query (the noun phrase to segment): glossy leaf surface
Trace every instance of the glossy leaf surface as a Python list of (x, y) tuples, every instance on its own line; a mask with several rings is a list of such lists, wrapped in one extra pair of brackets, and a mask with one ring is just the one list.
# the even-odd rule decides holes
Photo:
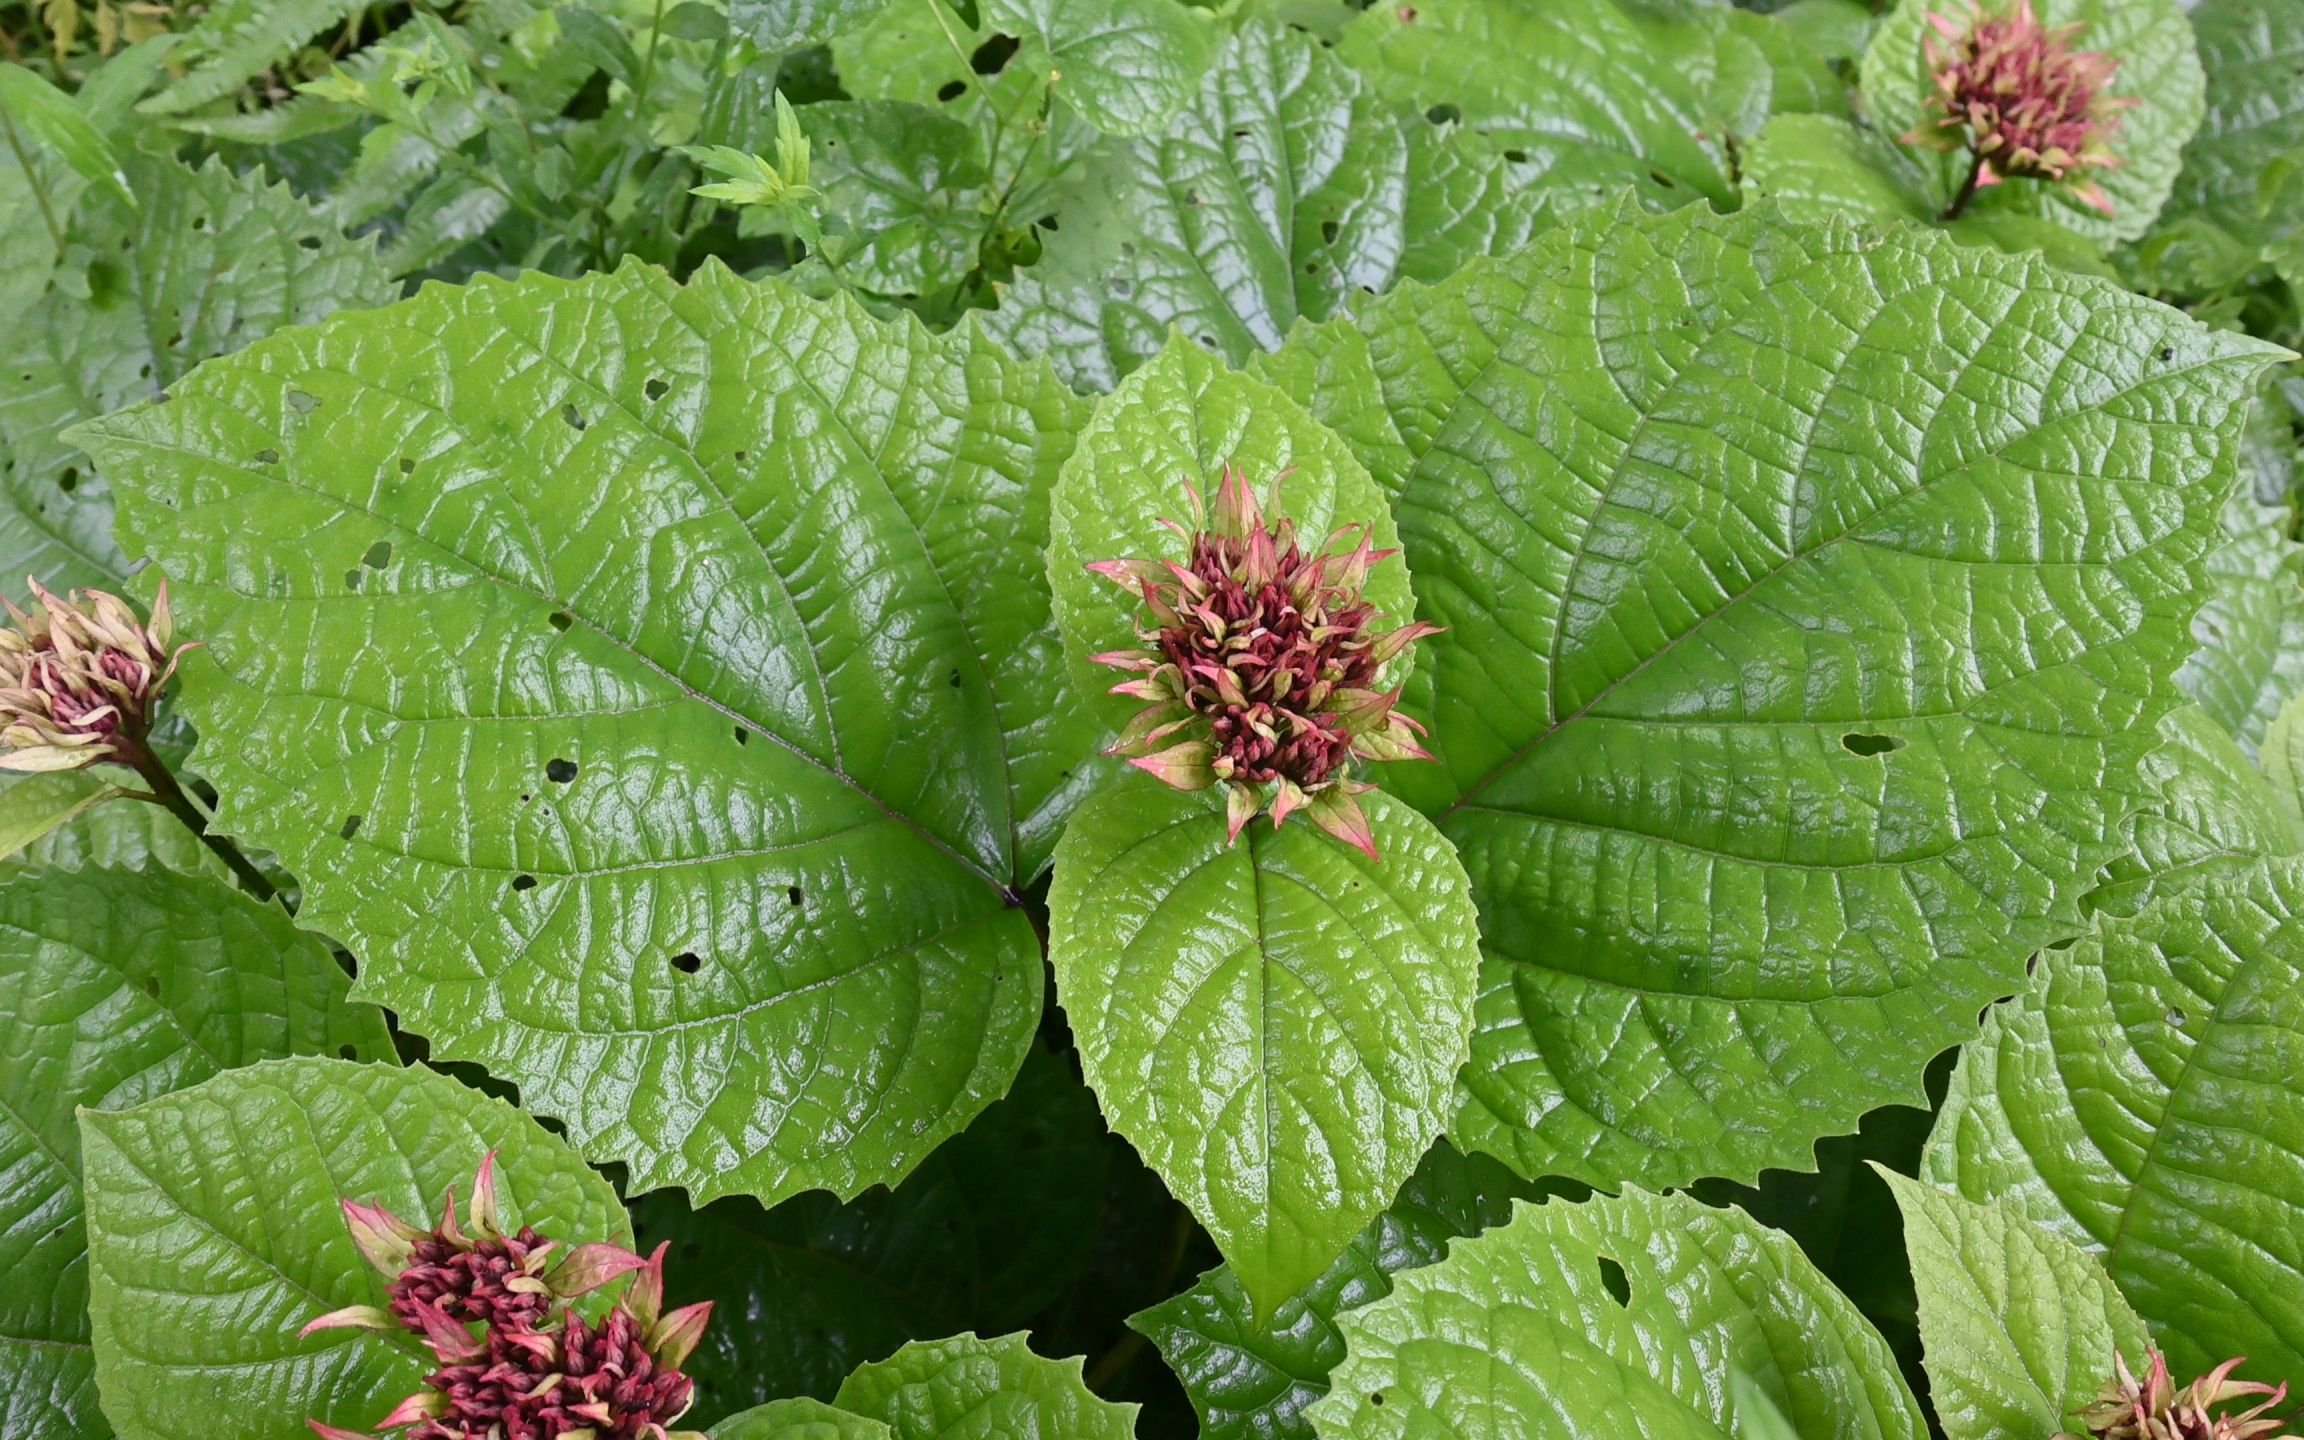
[(1089, 734), (1073, 709), (1049, 704), (1060, 674), (1039, 557), (1049, 488), (1080, 408), (1042, 367), (708, 268), (684, 289), (636, 266), (576, 283), (484, 281), (282, 335), (196, 373), (167, 405), (131, 411), (79, 431), (124, 484), (124, 535), (169, 573), (184, 622), (209, 644), (186, 678), (185, 704), (205, 738), (194, 761), (225, 797), (219, 824), (275, 850), (306, 880), (303, 922), (339, 935), (362, 959), (361, 993), (386, 1003), (445, 1056), (482, 1062), (593, 1155), (627, 1162), (634, 1191), (670, 1184), (775, 1199), (815, 1187), (847, 1195), (898, 1177), (1008, 1086), (1038, 1016), (1042, 981), (1031, 927), (1012, 899), (1043, 865)]

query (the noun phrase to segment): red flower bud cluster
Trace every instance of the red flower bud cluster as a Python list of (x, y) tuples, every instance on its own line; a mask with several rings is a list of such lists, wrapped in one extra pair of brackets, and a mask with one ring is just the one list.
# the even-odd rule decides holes
[[(662, 1310), (665, 1246), (645, 1260), (620, 1246), (595, 1242), (567, 1251), (526, 1225), (508, 1234), (501, 1226), (492, 1153), (480, 1165), (469, 1200), (470, 1232), (459, 1223), (454, 1195), (447, 1196), (438, 1228), (419, 1230), (380, 1206), (342, 1202), (355, 1245), (388, 1280), (386, 1306), (354, 1305), (319, 1316), (300, 1333), (344, 1327), (410, 1331), (422, 1336), (442, 1366), (376, 1426), (382, 1430), (410, 1427), (402, 1440), (691, 1440), (668, 1430), (693, 1400), (693, 1382), (678, 1369), (701, 1338), (713, 1306), (707, 1301), (667, 1313)], [(597, 1325), (567, 1307), (567, 1301), (629, 1273), (634, 1283)], [(310, 1427), (325, 1440), (371, 1440), (366, 1436), (313, 1420)]]
[(1225, 785), (1232, 837), (1269, 804), (1275, 826), (1300, 809), (1326, 831), (1376, 857), (1373, 839), (1355, 796), (1371, 787), (1350, 777), (1353, 760), (1431, 759), (1418, 742), (1424, 729), (1395, 709), (1401, 689), (1383, 687), (1387, 669), (1417, 640), (1439, 629), (1419, 622), (1383, 631), (1362, 592), (1370, 570), (1397, 552), (1374, 549), (1365, 526), (1347, 526), (1308, 554), (1287, 517), (1270, 523), (1240, 472), (1227, 466), (1211, 519), (1197, 490), (1186, 484), (1193, 523), (1163, 522), (1186, 542), (1185, 560), (1115, 559), (1088, 565), (1141, 601), (1147, 616), (1137, 632), (1144, 648), (1100, 654), (1093, 659), (1136, 676), (1111, 691), (1147, 702), (1111, 751), (1180, 790)]
[(2076, 197), (2109, 216), (2112, 202), (2086, 172), (2112, 169), (2122, 163), (2109, 147), (2123, 111), (2136, 102), (2105, 95), (2120, 63), (2115, 56), (2074, 49), (2079, 23), (2051, 29), (2040, 23), (2029, 0), (2020, 0), (2005, 17), (1973, 13), (1965, 23), (1931, 12), (1926, 18), (1936, 33), (1924, 40), (1938, 117), (1901, 137), (1906, 142), (1947, 150), (1968, 149), (1976, 159), (1978, 186), (2021, 177), (2069, 183)]
[[(2116, 1374), (2103, 1385), (2097, 1399), (2076, 1413), (2091, 1440), (2281, 1440), (2285, 1424), (2267, 1414), (2286, 1400), (2287, 1386), (2233, 1380), (2232, 1375), (2245, 1359), (2230, 1359), (2185, 1387), (2175, 1387), (2163, 1354), (2150, 1348), (2145, 1375), (2139, 1379), (2128, 1367), (2123, 1356), (2115, 1354)], [(2240, 1401), (2258, 1401), (2247, 1410), (2234, 1410)]]

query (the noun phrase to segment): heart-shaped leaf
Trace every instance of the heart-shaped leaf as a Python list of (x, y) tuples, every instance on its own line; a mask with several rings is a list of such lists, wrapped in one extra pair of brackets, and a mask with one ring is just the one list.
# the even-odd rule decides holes
[(92, 1323), (104, 1414), (122, 1440), (176, 1440), (221, 1416), (242, 1440), (301, 1440), (307, 1415), (346, 1428), (367, 1431), (438, 1364), (409, 1334), (334, 1329), (300, 1339), (297, 1331), (316, 1315), (351, 1304), (382, 1304), (385, 1284), (355, 1247), (339, 1204), (345, 1196), (376, 1202), (409, 1219), (438, 1220), (446, 1193), (465, 1194), (482, 1155), (494, 1150), (506, 1219), (568, 1243), (631, 1240), (615, 1191), (570, 1149), (520, 1112), (433, 1071), (297, 1058), (243, 1067), (131, 1109), (82, 1112), (81, 1135), (87, 1180)]
[(389, 1005), (441, 1055), (484, 1063), (591, 1154), (629, 1163), (633, 1186), (784, 1195), (892, 1182), (1008, 1085), (1036, 1023), (1043, 979), (1019, 892), (1044, 865), (1092, 734), (1075, 707), (1053, 703), (1061, 677), (1040, 557), (1049, 485), (1081, 415), (1046, 367), (1018, 366), (981, 338), (941, 338), (708, 267), (685, 289), (639, 266), (575, 283), (486, 281), (276, 336), (181, 381), (168, 404), (129, 411), (79, 431), (123, 485), (123, 536), (169, 572), (185, 629), (208, 643), (186, 677), (184, 704), (204, 736), (194, 762), (224, 796), (218, 824), (277, 851), (305, 882), (302, 922), (340, 936), (362, 958), (360, 993)]
[(1714, 1210), (1688, 1198), (1630, 1190), (1622, 1198), (1520, 1205), (1509, 1224), (1452, 1246), (1444, 1262), (1396, 1276), (1392, 1294), (1339, 1320), (1348, 1353), (1333, 1375), (1334, 1389), (1308, 1412), (1322, 1440), (1388, 1440), (1447, 1435), (1513, 1436), (1517, 1440), (1573, 1440), (1599, 1433), (1637, 1435), (1649, 1440), (1714, 1440), (1738, 1430), (1730, 1379), (1738, 1372), (1806, 1440), (1920, 1440), (1927, 1428), (1880, 1335), (1818, 1274), (1790, 1240), (1735, 1210)]
[(157, 869), (140, 872), (93, 867), (18, 876), (0, 884), (0, 1163), (10, 1180), (0, 1199), (0, 1393), (0, 1431), (15, 1440), (98, 1440), (109, 1433), (98, 1411), (87, 1315), (88, 1285), (77, 1108), (132, 1106), (237, 1066), (296, 1053), (348, 1054), (388, 1060), (394, 1052), (379, 1011), (348, 999), (349, 980), (321, 941), (297, 930), (277, 907), (257, 903), (218, 878)]
[(1976, 1009), (2016, 988), (2030, 952), (2081, 929), (2079, 899), (2153, 789), (2143, 773), (2206, 582), (2198, 573), (2232, 478), (2241, 400), (2269, 352), (2107, 284), (1922, 232), (1786, 226), (1764, 212), (1720, 217), (1589, 211), (1508, 261), (1475, 260), (1447, 283), (1369, 300), (1352, 318), (1301, 329), (1272, 364), (1389, 487), (1427, 619), (1449, 627), (1428, 646), (1434, 766), (1393, 766), (1386, 780), (1427, 808), (1462, 854), (1481, 908), (1486, 965), (1457, 1139), (1537, 1173), (1661, 1185), (1810, 1165), (1810, 1144), (1884, 1103), (1917, 1103), (1926, 1060), (1972, 1033)]

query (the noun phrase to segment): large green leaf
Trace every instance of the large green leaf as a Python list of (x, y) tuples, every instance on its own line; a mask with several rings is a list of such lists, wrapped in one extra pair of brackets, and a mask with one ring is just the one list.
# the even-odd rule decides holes
[[(1734, 142), (1755, 132), (1773, 108), (1808, 109), (1832, 88), (1822, 66), (1765, 18), (1707, 6), (1647, 7), (1608, 0), (1553, 0), (1538, 6), (1511, 0), (1421, 0), (1416, 5), (1374, 5), (1346, 31), (1336, 53), (1373, 80), (1380, 94), (1442, 120), (1451, 118), (1513, 147), (1516, 157), (1553, 187), (1582, 187), (1597, 195), (1630, 184), (1651, 204), (1670, 206), (1700, 199), (1734, 205)], [(1788, 67), (1786, 104), (1774, 105), (1778, 63)]]
[(1443, 1143), (1431, 1150), (1390, 1207), (1369, 1224), (1325, 1272), (1259, 1324), (1250, 1298), (1228, 1265), (1207, 1273), (1190, 1289), (1132, 1317), (1129, 1325), (1152, 1339), (1189, 1394), (1205, 1440), (1309, 1440), (1313, 1433), (1304, 1409), (1328, 1391), (1330, 1371), (1345, 1353), (1338, 1316), (1390, 1293), (1394, 1273), (1438, 1262), (1452, 1240), (1506, 1222), (1515, 1198), (1528, 1196), (1534, 1188), (1488, 1157), (1463, 1155)]
[(2290, 511), (2286, 505), (2265, 505), (2244, 485), (2229, 499), (2224, 516), (2225, 542), (2212, 553), (2205, 566), (2214, 586), (2192, 626), (2199, 648), (2188, 657), (2178, 678), (2184, 689), (2252, 755), (2285, 700), (2304, 691), (2304, 549), (2289, 537)]
[(1622, 1434), (1653, 1440), (1714, 1440), (1734, 1430), (1730, 1377), (1740, 1371), (1805, 1440), (1920, 1440), (1927, 1428), (1883, 1341), (1786, 1239), (1733, 1210), (1713, 1210), (1687, 1198), (1628, 1191), (1622, 1198), (1520, 1206), (1509, 1224), (1451, 1247), (1446, 1261), (1397, 1276), (1391, 1295), (1341, 1318), (1347, 1350), (1330, 1394), (1310, 1408), (1323, 1440), (1505, 1435), (1527, 1440)]
[(2264, 179), (2274, 163), (2304, 145), (2304, 87), (2296, 83), (2304, 61), (2304, 0), (2204, 0), (2190, 15), (2206, 80), (2206, 108), (2199, 129), (2185, 149), (2166, 212), (2173, 219), (2195, 216), (2223, 228), (2253, 251), (2298, 226), (2298, 216), (2269, 210)]
[(711, 1429), (712, 1440), (891, 1440), (894, 1432), (883, 1422), (843, 1411), (821, 1401), (803, 1398), (792, 1398), (771, 1402), (726, 1419)]
[(1112, 1404), (1095, 1397), (1082, 1382), (1082, 1360), (1055, 1361), (1032, 1354), (1022, 1333), (984, 1339), (969, 1333), (943, 1340), (912, 1343), (887, 1360), (860, 1367), (839, 1389), (839, 1408), (882, 1421), (902, 1440), (1132, 1440), (1137, 1406)]
[(1258, 821), (1228, 844), (1223, 804), (1133, 776), (1081, 809), (1066, 833), (1050, 898), (1050, 957), (1086, 1074), (1111, 1122), (1206, 1227), (1261, 1316), (1315, 1280), (1394, 1194), (1445, 1125), (1468, 1034), (1477, 960), (1475, 915), (1452, 847), (1417, 813), (1380, 792), (1361, 797), (1383, 859), (1377, 863), (1301, 820), (1280, 830)]
[(800, 1195), (766, 1212), (748, 1197), (731, 1197), (694, 1212), (669, 1193), (644, 1198), (634, 1205), (634, 1227), (644, 1250), (663, 1239), (699, 1296), (718, 1302), (712, 1326), (686, 1367), (701, 1391), (690, 1425), (781, 1395), (831, 1396), (856, 1364), (885, 1358), (907, 1342), (972, 1329), (995, 1331), (1021, 1327), (1080, 1274), (1099, 1235), (1112, 1144), (1088, 1092), (1061, 1058), (1036, 1046), (1010, 1092), (891, 1191), (875, 1189), (843, 1205), (821, 1191)]
[(379, 1011), (347, 999), (349, 982), (324, 943), (296, 929), (277, 907), (260, 904), (210, 876), (91, 868), (14, 876), (0, 884), (0, 1170), (0, 1276), (0, 1431), (14, 1440), (94, 1440), (108, 1433), (98, 1412), (87, 1313), (89, 1281), (76, 1108), (135, 1105), (231, 1068), (297, 1052), (390, 1059), (393, 1050)]
[(516, 1109), (427, 1069), (297, 1058), (252, 1065), (126, 1110), (82, 1112), (94, 1340), (104, 1413), (123, 1440), (182, 1440), (190, 1417), (225, 1417), (239, 1440), (298, 1440), (308, 1415), (344, 1427), (367, 1430), (438, 1364), (411, 1334), (335, 1330), (300, 1339), (297, 1332), (313, 1316), (348, 1304), (384, 1302), (384, 1282), (354, 1247), (338, 1202), (345, 1197), (375, 1200), (419, 1224), (440, 1218), (444, 1194), (465, 1192), (482, 1155), (494, 1150), (506, 1218), (568, 1243), (630, 1239), (624, 1211), (613, 1189), (566, 1146)]
[(12, 317), (10, 350), (0, 368), (0, 577), (12, 591), (30, 571), (54, 587), (114, 584), (127, 567), (112, 542), (112, 506), (104, 481), (77, 447), (59, 438), (65, 427), (159, 393), (204, 359), (229, 352), (284, 326), (311, 323), (336, 310), (383, 304), (399, 293), (374, 256), (373, 241), (350, 241), (281, 185), (268, 185), (261, 174), (235, 175), (214, 159), (197, 171), (173, 159), (138, 155), (127, 169), (142, 203), (136, 211), (92, 193), (72, 223), (72, 238), (91, 251), (70, 274), (53, 280), (25, 316)]
[(2274, 1376), (2304, 1375), (2304, 1098), (2293, 1078), (2304, 1071), (2304, 957), (2295, 941), (2304, 922), (2304, 861), (2228, 858), (2164, 876), (2138, 914), (2107, 918), (2096, 933), (2068, 950), (2043, 954), (2030, 986), (1990, 1015), (1982, 1038), (1965, 1051), (1932, 1140), (1924, 1175), (1976, 1199), (2003, 1198), (2031, 1220), (2101, 1254), (2105, 1268), (2153, 1329), (2177, 1371), (2199, 1371), (2239, 1354)]
[(1033, 37), (1045, 50), (1046, 60), (1033, 82), (1051, 84), (1055, 95), (1097, 129), (1112, 135), (1131, 136), (1155, 132), (1192, 94), (1214, 50), (1216, 28), (1210, 15), (1174, 0), (979, 0), (986, 23), (1011, 35)]
[(773, 53), (788, 52), (823, 43), (866, 24), (889, 6), (889, 0), (729, 0), (727, 7), (730, 26), (764, 51)]
[(2065, 1239), (2028, 1222), (2007, 1203), (1979, 1204), (1884, 1170), (1904, 1215), (1906, 1240), (1915, 1273), (1933, 1409), (1949, 1440), (1988, 1440), (2057, 1434), (2113, 1373), (2116, 1350), (2140, 1365), (2146, 1346), (2144, 1327), (2097, 1261)]
[(1764, 212), (1719, 218), (1691, 208), (1666, 216), (1589, 212), (1508, 261), (1473, 261), (1450, 282), (1370, 300), (1349, 320), (1301, 330), (1272, 364), (1388, 486), (1427, 618), (1450, 628), (1429, 645), (1435, 766), (1393, 766), (1387, 781), (1427, 807), (1462, 854), (1480, 904), (1487, 963), (1457, 1139), (1537, 1173), (1659, 1184), (1808, 1166), (1810, 1143), (1884, 1103), (1917, 1103), (1925, 1061), (1971, 1034), (1978, 1007), (2015, 989), (2031, 950), (2080, 929), (2078, 899), (2152, 789), (2142, 773), (2206, 581), (2197, 575), (2231, 479), (2240, 400), (2268, 352), (2106, 284), (1921, 232), (1786, 226)]
[(1041, 261), (1020, 275), (983, 323), (1023, 353), (1046, 353), (1078, 388), (1105, 390), (1160, 349), (1172, 325), (1240, 364), (1255, 350), (1276, 348), (1298, 317), (1324, 318), (1352, 295), (1386, 289), (1401, 278), (1438, 279), (1469, 254), (1514, 249), (1547, 221), (1544, 190), (1519, 178), (1531, 165), (1507, 160), (1493, 143), (1398, 112), (1327, 51), (1272, 21), (1244, 25), (1207, 75), (1194, 102), (1158, 136), (1107, 156), (1059, 217)]
[(219, 825), (276, 850), (306, 884), (302, 921), (340, 936), (362, 959), (360, 986), (447, 1057), (482, 1062), (593, 1155), (627, 1162), (634, 1187), (782, 1196), (892, 1182), (1008, 1085), (1039, 1015), (1042, 967), (1018, 893), (1044, 864), (1090, 734), (1062, 689), (1039, 554), (1050, 482), (1081, 416), (1047, 368), (1018, 366), (981, 338), (940, 339), (708, 266), (686, 289), (637, 266), (574, 283), (485, 281), (280, 335), (181, 381), (171, 399), (77, 431), (124, 484), (123, 540), (168, 571), (188, 630), (209, 642), (186, 676), (184, 704), (204, 736), (195, 762), (224, 796)]
[[(2083, 25), (2075, 43), (2082, 49), (2110, 54), (2121, 62), (2108, 93), (2134, 103), (2121, 113), (2111, 146), (2121, 159), (2118, 167), (2090, 173), (2113, 205), (2109, 217), (2075, 198), (2070, 186), (2016, 179), (1981, 190), (1967, 210), (1978, 216), (2001, 213), (2047, 219), (2098, 242), (2134, 239), (2148, 229), (2170, 195), (2186, 145), (2202, 122), (2204, 79), (2190, 24), (2177, 0), (2034, 0), (2033, 9), (2047, 26)], [(1929, 72), (1924, 49), (1928, 12), (1942, 8), (1937, 0), (1903, 0), (1875, 31), (1862, 63), (1862, 89), (1872, 124), (1884, 136), (1899, 136), (1933, 121)], [(1938, 207), (1951, 199), (1967, 176), (1971, 157), (1963, 151), (1919, 154)]]

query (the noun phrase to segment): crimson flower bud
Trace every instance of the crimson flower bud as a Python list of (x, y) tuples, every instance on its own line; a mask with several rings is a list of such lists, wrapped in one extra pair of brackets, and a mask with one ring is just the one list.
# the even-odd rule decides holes
[(172, 620), (165, 582), (159, 587), (149, 622), (139, 622), (123, 600), (103, 592), (72, 592), (69, 599), (58, 597), (34, 579), (28, 583), (41, 608), (32, 615), (1, 599), (14, 625), (0, 630), (0, 770), (51, 771), (81, 768), (107, 760), (128, 763), (149, 731), (156, 699), (188, 645), (171, 649)]

